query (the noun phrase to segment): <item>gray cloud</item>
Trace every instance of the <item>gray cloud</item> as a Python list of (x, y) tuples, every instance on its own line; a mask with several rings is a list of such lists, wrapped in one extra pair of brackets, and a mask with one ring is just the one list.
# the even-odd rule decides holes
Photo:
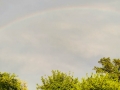
[[(35, 84), (40, 81), (39, 80), (40, 76), (46, 74), (50, 74), (51, 69), (58, 69), (65, 72), (70, 71), (74, 72), (76, 76), (80, 77), (84, 76), (87, 72), (92, 72), (92, 69), (97, 62), (97, 60), (105, 56), (106, 57), (119, 58), (119, 44), (120, 33), (119, 28), (120, 28), (119, 24), (120, 22), (119, 17), (119, 13), (117, 12), (97, 9), (83, 8), (65, 8), (67, 9), (55, 10), (46, 12), (39, 14), (36, 15), (17, 22), (15, 22), (0, 30), (0, 60), (1, 62), (0, 67), (1, 71), (15, 72), (16, 73), (22, 78), (27, 81), (31, 90), (35, 89)], [(48, 3), (50, 1), (45, 0), (44, 3)], [(113, 4), (111, 1), (110, 3), (111, 7)], [(20, 13), (15, 12), (18, 14)]]

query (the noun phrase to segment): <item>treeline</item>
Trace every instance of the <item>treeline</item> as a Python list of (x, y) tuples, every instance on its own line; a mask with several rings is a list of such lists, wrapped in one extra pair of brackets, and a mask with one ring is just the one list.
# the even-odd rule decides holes
[[(120, 90), (120, 59), (115, 59), (111, 60), (110, 58), (103, 58), (98, 61), (101, 65), (101, 67), (96, 67), (96, 65), (93, 69), (97, 72), (95, 74), (91, 74), (91, 76), (86, 76), (83, 78), (79, 80), (78, 78), (72, 77), (74, 76), (70, 73), (67, 74), (57, 70), (53, 70), (51, 76), (43, 77), (43, 76), (41, 77), (42, 85), (37, 84), (36, 87), (37, 90)], [(27, 87), (26, 83), (22, 81), (14, 74), (4, 73), (0, 73), (0, 90), (28, 90)]]

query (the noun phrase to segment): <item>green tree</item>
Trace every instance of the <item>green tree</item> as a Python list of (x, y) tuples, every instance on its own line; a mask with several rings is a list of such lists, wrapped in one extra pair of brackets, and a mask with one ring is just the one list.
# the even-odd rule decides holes
[(110, 79), (112, 78), (108, 75), (110, 74), (106, 74), (102, 75), (104, 74), (100, 74), (96, 73), (98, 74), (93, 74), (89, 77), (85, 78), (82, 79), (80, 83), (80, 89), (78, 90), (120, 90), (120, 84), (117, 80), (117, 79), (112, 80), (114, 79)]
[(112, 78), (118, 78), (119, 82), (120, 80), (120, 59), (115, 59), (111, 60), (110, 58), (101, 58), (103, 59), (99, 59), (101, 60), (97, 62), (99, 63), (103, 66), (101, 67), (96, 67), (95, 65), (94, 70), (96, 70), (96, 73), (109, 73), (109, 76), (110, 74)]
[(37, 90), (78, 90), (79, 87), (78, 86), (79, 82), (77, 78), (75, 78), (72, 76), (71, 76), (70, 72), (68, 75), (65, 73), (59, 72), (61, 71), (55, 70), (57, 71), (52, 71), (52, 76), (48, 76), (47, 78), (41, 77), (41, 78), (43, 85), (38, 85), (37, 83)]
[(1, 73), (0, 71), (0, 90), (27, 90), (26, 84), (19, 79), (15, 74), (5, 73), (7, 72)]

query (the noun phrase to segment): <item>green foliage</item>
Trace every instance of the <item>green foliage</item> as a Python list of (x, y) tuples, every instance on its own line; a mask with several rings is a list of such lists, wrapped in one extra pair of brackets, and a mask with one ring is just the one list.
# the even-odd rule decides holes
[(94, 74), (93, 74), (89, 77), (87, 76), (86, 78), (82, 78), (82, 80), (78, 81), (78, 79), (76, 78), (72, 78), (74, 77), (69, 74), (70, 75), (68, 75), (64, 73), (62, 73), (59, 71), (52, 71), (52, 76), (49, 76), (46, 78), (43, 77), (41, 78), (43, 85), (38, 85), (37, 83), (37, 90), (120, 90), (120, 83), (119, 83), (117, 78), (111, 79), (111, 75), (109, 73), (103, 74), (98, 73)]
[(97, 73), (107, 73), (111, 74), (112, 79), (113, 78), (116, 78), (117, 77), (119, 81), (120, 79), (120, 59), (113, 59), (113, 60), (112, 62), (110, 58), (101, 58), (103, 59), (99, 59), (101, 60), (97, 62), (99, 63), (103, 66), (101, 67), (96, 67), (95, 65), (94, 70), (96, 70)]
[(0, 72), (0, 90), (27, 90), (26, 84), (18, 79), (15, 74), (3, 73)]
[(120, 59), (113, 59), (113, 60), (112, 62), (110, 58), (101, 58), (103, 59), (99, 59), (101, 60), (97, 62), (103, 66), (101, 67), (94, 67), (94, 70), (96, 70), (96, 74), (92, 74), (89, 78), (88, 75), (86, 78), (82, 78), (81, 82), (80, 80), (79, 82), (77, 78), (72, 78), (74, 77), (69, 74), (70, 75), (68, 75), (59, 71), (52, 71), (52, 76), (49, 76), (46, 78), (43, 77), (41, 78), (43, 85), (38, 85), (37, 83), (37, 90), (120, 90)]
[(70, 75), (70, 72), (68, 75), (57, 70), (58, 71), (52, 71), (52, 76), (49, 76), (46, 78), (43, 77), (41, 78), (43, 85), (38, 85), (37, 83), (37, 90), (79, 90), (77, 89), (78, 87), (79, 82), (77, 78), (72, 78), (74, 77)]
[(120, 90), (120, 83), (116, 80), (118, 79), (110, 79), (112, 78), (108, 75), (110, 74), (101, 75), (103, 74), (92, 74), (91, 77), (89, 77), (85, 78), (87, 79), (83, 78), (80, 84), (80, 89), (78, 90)]
[[(96, 70), (96, 74), (92, 74), (90, 77), (82, 78), (83, 79), (79, 81), (78, 78), (74, 78), (72, 74), (71, 76), (71, 73), (67, 74), (59, 71), (57, 70), (52, 71), (52, 75), (47, 77), (41, 77), (42, 83), (42, 85), (38, 85), (37, 83), (37, 90), (120, 90), (120, 59), (113, 59), (113, 61), (112, 62), (110, 58), (103, 58), (99, 60), (101, 61), (97, 61), (103, 66), (99, 67), (94, 66), (94, 70)], [(15, 74), (5, 73), (1, 73), (0, 71), (0, 90), (27, 90), (27, 88), (26, 83), (25, 83), (18, 78)]]

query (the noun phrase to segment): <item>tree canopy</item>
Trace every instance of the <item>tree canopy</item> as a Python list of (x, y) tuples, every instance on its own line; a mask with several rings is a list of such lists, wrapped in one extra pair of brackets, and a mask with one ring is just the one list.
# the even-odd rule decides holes
[(108, 56), (108, 58), (102, 58), (97, 62), (99, 63), (103, 66), (101, 67), (96, 67), (95, 65), (94, 70), (96, 70), (96, 73), (109, 73), (109, 76), (110, 74), (112, 78), (118, 78), (119, 82), (120, 80), (120, 59), (115, 59), (111, 60)]
[(117, 80), (117, 79), (112, 80), (114, 79), (110, 79), (112, 78), (108, 75), (110, 74), (104, 74), (106, 75), (102, 74), (100, 74), (96, 73), (98, 74), (93, 74), (89, 77), (85, 78), (82, 79), (80, 83), (80, 88), (77, 90), (120, 90), (120, 84)]
[(52, 75), (47, 77), (48, 78), (41, 77), (41, 78), (43, 85), (38, 85), (37, 83), (37, 90), (79, 90), (77, 88), (79, 87), (77, 86), (79, 83), (78, 78), (74, 78), (72, 75), (68, 74), (68, 75), (65, 73), (61, 72), (57, 70), (53, 70), (55, 71), (52, 71)]
[(37, 84), (37, 90), (120, 90), (120, 81), (119, 83), (120, 77), (119, 79), (120, 75), (120, 59), (113, 59), (113, 60), (112, 62), (110, 58), (101, 58), (100, 61), (97, 62), (103, 66), (99, 67), (95, 66), (94, 69), (95, 71), (96, 69), (96, 73), (91, 75), (90, 77), (85, 77), (80, 80), (77, 79), (79, 78), (73, 78), (73, 76), (68, 75), (65, 73), (63, 73), (59, 71), (52, 71), (52, 75), (47, 77), (48, 78), (41, 77), (42, 83), (44, 84), (40, 85)]
[[(41, 77), (42, 84), (41, 85), (37, 84), (36, 89), (39, 90), (120, 90), (120, 59), (115, 59), (111, 60), (108, 56), (108, 58), (102, 58), (97, 62), (102, 65), (100, 67), (96, 66), (95, 65), (94, 70), (97, 72), (93, 74), (93, 73), (89, 76), (87, 76), (79, 80), (79, 79), (72, 76), (70, 72), (67, 74), (62, 72), (58, 70), (53, 70), (51, 76)], [(12, 74), (5, 72), (4, 73), (0, 72), (0, 90), (27, 90), (27, 88), (26, 83), (25, 83), (21, 80), (14, 74)]]
[(27, 90), (26, 84), (19, 79), (15, 74), (5, 73), (7, 72), (1, 73), (0, 71), (0, 90)]
[(120, 90), (120, 59), (115, 59), (111, 60), (108, 56), (108, 58), (103, 57), (105, 58), (102, 58), (97, 62), (101, 64), (101, 67), (99, 67), (95, 66), (94, 69), (95, 71), (96, 69), (96, 73), (91, 75), (89, 78), (87, 75), (87, 78), (83, 78), (80, 82), (80, 88), (77, 90)]

